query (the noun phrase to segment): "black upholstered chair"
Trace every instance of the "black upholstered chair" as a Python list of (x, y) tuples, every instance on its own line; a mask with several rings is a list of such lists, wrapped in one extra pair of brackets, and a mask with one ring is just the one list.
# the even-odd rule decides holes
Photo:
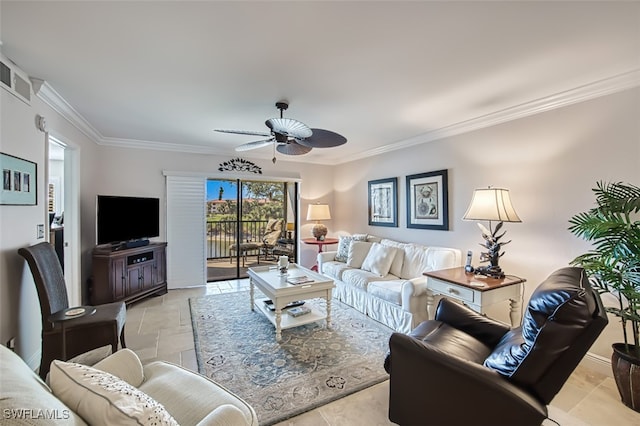
[(567, 267), (554, 272), (533, 293), (526, 309), (522, 325), (513, 329), (447, 299), (441, 299), (434, 319), (421, 323), (408, 335), (394, 333), (389, 341), (390, 351), (385, 361), (385, 368), (390, 375), (389, 420), (401, 425), (431, 424), (436, 425), (540, 425), (547, 416), (547, 406), (561, 388), (608, 322), (600, 297), (591, 287), (582, 268)]
[[(50, 322), (49, 317), (54, 314), (69, 307), (67, 292), (62, 269), (52, 244), (43, 242), (26, 248), (19, 248), (18, 253), (26, 259), (36, 285), (41, 310), (42, 324), (42, 352), (39, 373), (42, 378), (46, 377), (52, 360), (62, 358), (62, 342), (61, 325)], [(65, 321), (66, 343), (66, 350), (67, 358), (110, 344), (114, 353), (118, 347), (118, 339), (125, 348), (124, 328), (126, 317), (126, 308), (124, 302), (117, 302), (96, 306), (95, 314)]]

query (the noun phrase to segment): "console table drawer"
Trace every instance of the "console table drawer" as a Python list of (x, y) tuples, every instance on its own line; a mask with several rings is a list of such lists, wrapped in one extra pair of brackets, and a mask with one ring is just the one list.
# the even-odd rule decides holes
[(434, 294), (439, 294), (459, 300), (465, 302), (474, 303), (474, 291), (470, 289), (465, 288), (461, 286), (457, 286), (449, 283), (429, 278), (428, 287)]

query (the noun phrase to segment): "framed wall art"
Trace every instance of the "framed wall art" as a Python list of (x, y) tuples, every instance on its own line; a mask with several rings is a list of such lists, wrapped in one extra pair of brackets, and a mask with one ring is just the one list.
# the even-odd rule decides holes
[(374, 226), (398, 227), (397, 202), (397, 178), (389, 178), (370, 181), (368, 183), (368, 224)]
[(407, 205), (407, 228), (414, 228), (438, 230), (449, 230), (448, 211), (448, 189), (447, 170), (440, 170), (432, 172), (410, 175), (406, 177)]
[(0, 191), (0, 205), (36, 205), (37, 201), (37, 164), (5, 153), (0, 153), (0, 166), (3, 176), (3, 185)]

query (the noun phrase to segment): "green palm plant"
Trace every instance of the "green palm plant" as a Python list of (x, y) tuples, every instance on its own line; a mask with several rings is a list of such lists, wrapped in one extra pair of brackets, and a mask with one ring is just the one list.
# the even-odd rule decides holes
[[(593, 190), (596, 197), (596, 207), (572, 217), (569, 221), (570, 225), (569, 230), (575, 235), (593, 243), (593, 249), (575, 258), (570, 264), (583, 267), (592, 280), (594, 287), (601, 293), (611, 293), (617, 300), (617, 306), (606, 307), (607, 312), (620, 318), (624, 336), (625, 350), (631, 355), (640, 358), (640, 187), (631, 184), (598, 182)], [(631, 337), (630, 339), (627, 324), (631, 325)]]

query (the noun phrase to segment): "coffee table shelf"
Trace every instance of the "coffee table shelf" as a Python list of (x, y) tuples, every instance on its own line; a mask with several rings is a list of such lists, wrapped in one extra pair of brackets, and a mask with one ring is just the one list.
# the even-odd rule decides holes
[[(326, 318), (326, 313), (318, 309), (310, 303), (306, 303), (301, 306), (306, 306), (311, 308), (311, 312), (297, 317), (294, 317), (288, 314), (286, 309), (282, 310), (281, 325), (282, 330), (299, 326), (327, 319)], [(272, 311), (266, 307), (264, 302), (271, 299), (264, 298), (256, 299), (255, 305), (267, 318), (275, 327), (276, 321), (275, 311)]]

